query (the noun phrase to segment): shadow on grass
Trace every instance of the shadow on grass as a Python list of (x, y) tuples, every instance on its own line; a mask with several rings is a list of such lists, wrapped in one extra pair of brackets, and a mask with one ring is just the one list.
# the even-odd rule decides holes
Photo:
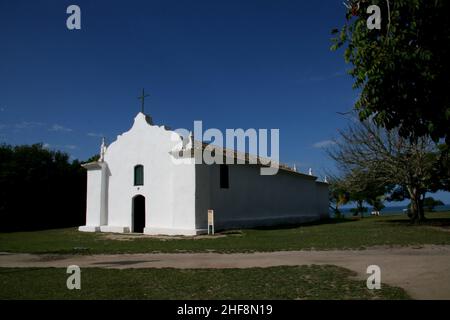
[(415, 223), (411, 221), (411, 220), (407, 218), (399, 219), (388, 219), (380, 221), (376, 221), (379, 222), (396, 224), (408, 226), (430, 226), (439, 227), (450, 228), (450, 217), (446, 218), (440, 218), (442, 217), (437, 218), (429, 217), (426, 216), (426, 220), (419, 223)]
[(326, 219), (315, 221), (301, 223), (291, 224), (285, 224), (269, 226), (265, 226), (250, 228), (248, 229), (257, 230), (269, 230), (290, 229), (295, 229), (301, 227), (313, 226), (326, 225), (332, 225), (344, 223), (357, 221), (357, 219), (347, 218), (336, 219), (332, 219), (330, 218), (331, 219)]

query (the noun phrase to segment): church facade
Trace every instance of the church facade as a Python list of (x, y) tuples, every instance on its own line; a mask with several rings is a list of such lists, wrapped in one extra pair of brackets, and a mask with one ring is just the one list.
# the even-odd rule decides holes
[(78, 227), (80, 231), (91, 232), (111, 232), (124, 233), (133, 232), (158, 235), (193, 235), (205, 233), (208, 227), (208, 210), (214, 210), (214, 224), (216, 230), (308, 222), (328, 217), (328, 184), (317, 180), (312, 174), (304, 174), (282, 165), (276, 175), (261, 175), (259, 164), (210, 164), (200, 163), (194, 159), (195, 148), (204, 148), (203, 143), (195, 143), (192, 138), (186, 139), (163, 126), (154, 125), (151, 118), (140, 112), (135, 118), (132, 128), (118, 137), (108, 146), (102, 143), (100, 160), (82, 165), (88, 173), (87, 192), (86, 225)]

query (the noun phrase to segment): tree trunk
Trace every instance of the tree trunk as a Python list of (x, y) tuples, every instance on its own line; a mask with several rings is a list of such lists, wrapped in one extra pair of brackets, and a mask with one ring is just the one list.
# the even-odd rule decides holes
[(343, 218), (342, 217), (341, 211), (339, 209), (339, 205), (337, 202), (336, 207), (336, 217), (339, 219)]
[(342, 217), (341, 213), (339, 209), (339, 205), (337, 203), (335, 207), (334, 207), (331, 205), (329, 206), (333, 211), (335, 215), (335, 218), (340, 219)]
[(423, 195), (417, 188), (413, 187), (415, 188), (408, 189), (410, 194), (411, 204), (411, 218), (410, 218), (412, 223), (419, 223), (425, 220), (423, 203), (424, 203)]
[(422, 194), (419, 199), (419, 222), (422, 222), (426, 220), (424, 210), (424, 202), (425, 194)]
[(415, 223), (419, 221), (419, 199), (420, 195), (417, 190), (416, 188), (408, 188), (410, 194), (411, 204), (411, 215), (410, 219), (412, 223)]
[(363, 201), (359, 200), (357, 203), (359, 213), (360, 211), (361, 218), (362, 220), (364, 212), (363, 211)]

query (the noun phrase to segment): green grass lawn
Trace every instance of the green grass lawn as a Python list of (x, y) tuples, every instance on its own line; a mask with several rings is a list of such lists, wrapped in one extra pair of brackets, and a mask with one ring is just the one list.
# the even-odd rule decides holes
[(214, 236), (198, 239), (187, 238), (183, 239), (158, 239), (139, 236), (134, 237), (130, 240), (112, 240), (107, 238), (108, 234), (78, 232), (76, 228), (30, 232), (0, 233), (0, 252), (56, 253), (67, 254), (124, 253), (165, 252), (204, 252), (208, 251), (229, 252), (274, 251), (278, 250), (327, 249), (358, 249), (378, 245), (420, 245), (427, 244), (450, 245), (450, 212), (444, 213), (430, 213), (426, 216), (430, 219), (425, 225), (411, 225), (406, 216), (373, 217), (356, 220), (331, 221), (318, 224), (269, 229), (256, 229), (228, 232), (224, 237)]
[(67, 274), (64, 268), (26, 269), (15, 269), (0, 268), (0, 299), (184, 299), (372, 299), (405, 299), (409, 298), (403, 289), (388, 286), (383, 284), (381, 290), (368, 290), (364, 281), (354, 279), (352, 271), (334, 266), (315, 266), (281, 267), (241, 269), (129, 269), (120, 270), (89, 268), (81, 269), (81, 290), (68, 290), (66, 286)]

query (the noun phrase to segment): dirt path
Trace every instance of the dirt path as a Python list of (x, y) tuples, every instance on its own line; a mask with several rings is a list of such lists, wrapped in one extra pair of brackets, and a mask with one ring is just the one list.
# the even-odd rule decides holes
[(387, 248), (383, 247), (364, 250), (308, 251), (292, 251), (226, 254), (212, 253), (147, 254), (88, 255), (84, 256), (78, 255), (43, 255), (21, 254), (0, 254), (0, 267), (66, 267), (73, 264), (84, 267), (118, 268), (116, 269), (131, 268), (242, 268), (290, 265), (328, 264), (340, 266), (355, 271), (362, 280), (367, 278), (366, 269), (368, 265), (377, 264), (381, 269), (382, 282), (404, 288), (415, 299), (450, 299), (450, 246), (422, 246), (415, 247)]

